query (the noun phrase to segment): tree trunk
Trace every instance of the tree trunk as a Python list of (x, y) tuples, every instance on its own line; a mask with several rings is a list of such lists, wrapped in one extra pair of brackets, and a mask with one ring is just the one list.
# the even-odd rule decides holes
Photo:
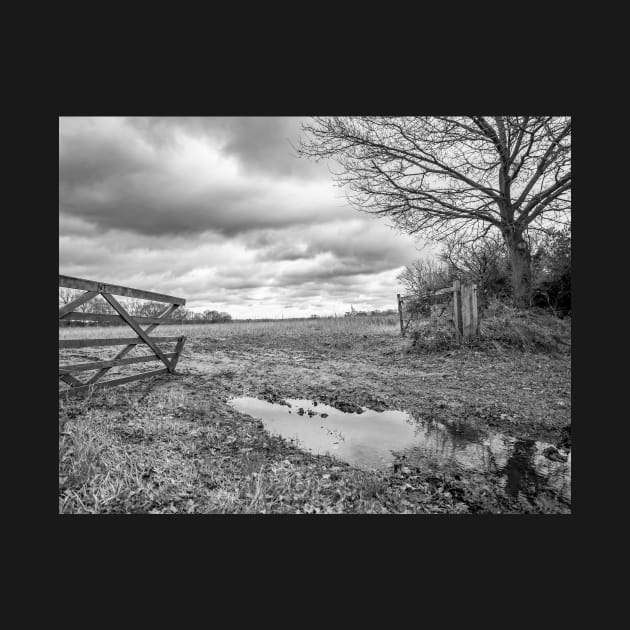
[(504, 235), (509, 252), (512, 272), (512, 283), (513, 301), (514, 305), (520, 308), (528, 308), (531, 304), (532, 291), (531, 280), (531, 253), (528, 245), (521, 234), (517, 232), (508, 233)]

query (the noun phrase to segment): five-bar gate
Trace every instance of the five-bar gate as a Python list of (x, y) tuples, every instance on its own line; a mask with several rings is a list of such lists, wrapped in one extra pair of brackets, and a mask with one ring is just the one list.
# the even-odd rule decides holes
[[(92, 321), (112, 323), (126, 323), (134, 332), (137, 337), (102, 339), (67, 339), (59, 340), (59, 348), (74, 348), (125, 345), (112, 359), (59, 366), (59, 379), (65, 382), (69, 387), (59, 391), (59, 397), (84, 393), (89, 390), (113, 386), (161, 374), (174, 372), (185, 342), (186, 336), (150, 337), (149, 333), (166, 321), (175, 310), (186, 303), (185, 299), (142, 290), (92, 281), (63, 275), (59, 275), (59, 287), (85, 290), (83, 294), (59, 309), (59, 320)], [(167, 303), (167, 307), (156, 317), (131, 316), (113, 296), (115, 295)], [(101, 380), (112, 367), (144, 362), (160, 360), (166, 366), (161, 369), (104, 381)], [(118, 315), (79, 312), (74, 310), (99, 295), (109, 303)], [(124, 358), (128, 353), (140, 344), (146, 344), (152, 353), (136, 357)], [(79, 379), (73, 374), (91, 370), (98, 370), (93, 376), (84, 382)], [(164, 352), (158, 344), (177, 342), (173, 352)], [(140, 323), (150, 325), (143, 329)]]

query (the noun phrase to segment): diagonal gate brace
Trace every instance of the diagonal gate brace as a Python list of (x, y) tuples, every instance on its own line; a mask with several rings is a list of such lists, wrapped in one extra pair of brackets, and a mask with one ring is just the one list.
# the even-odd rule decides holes
[(101, 293), (101, 294), (119, 314), (123, 319), (152, 351), (160, 358), (167, 368), (170, 373), (174, 372), (171, 364), (154, 342), (149, 337), (145, 332), (124, 309), (113, 296), (107, 293)]
[[(139, 339), (138, 342), (129, 344), (118, 353), (113, 359), (114, 360), (120, 359), (127, 355), (132, 350), (142, 342)], [(109, 367), (104, 367), (91, 377), (87, 382), (87, 384), (91, 384), (102, 378), (111, 368)], [(166, 320), (171, 313), (178, 308), (178, 304), (171, 304), (157, 317)], [(155, 323), (145, 328), (144, 332), (148, 334), (161, 324)], [(173, 369), (176, 365), (172, 365)]]

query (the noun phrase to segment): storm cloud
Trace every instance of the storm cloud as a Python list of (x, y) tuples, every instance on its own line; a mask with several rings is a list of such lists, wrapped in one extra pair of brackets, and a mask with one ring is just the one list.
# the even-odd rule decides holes
[(332, 181), (326, 164), (297, 159), (295, 151), (301, 119), (272, 117), (256, 118), (59, 118), (59, 239), (60, 273), (186, 296), (190, 308), (225, 310), (235, 317), (326, 314), (348, 310), (350, 304), (364, 308), (392, 308), (397, 290), (396, 276), (405, 264), (426, 253), (412, 238), (391, 229), (385, 222), (351, 208)]

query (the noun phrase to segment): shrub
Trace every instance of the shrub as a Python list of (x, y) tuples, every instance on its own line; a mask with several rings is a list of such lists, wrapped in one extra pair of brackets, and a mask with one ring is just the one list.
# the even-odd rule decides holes
[[(538, 308), (519, 310), (504, 300), (490, 298), (484, 316), (480, 321), (479, 335), (475, 338), (466, 341), (464, 345), (472, 348), (501, 350), (506, 349), (515, 349), (528, 352), (557, 353), (571, 352), (571, 334), (570, 319), (560, 320), (546, 309)], [(422, 352), (437, 352), (460, 347), (452, 324), (438, 322), (431, 325), (425, 325), (412, 332), (411, 336), (413, 340), (412, 350)]]
[(555, 231), (548, 235), (540, 245), (533, 258), (533, 305), (550, 309), (561, 318), (571, 314), (571, 231), (570, 227), (563, 230)]
[(440, 254), (440, 259), (451, 268), (451, 277), (459, 279), (463, 283), (476, 284), (478, 288), (478, 298), (480, 310), (484, 308), (490, 298), (508, 298), (511, 294), (511, 271), (509, 257), (504, 241), (500, 235), (492, 234), (474, 242), (462, 243), (455, 239), (451, 239), (446, 242)]

